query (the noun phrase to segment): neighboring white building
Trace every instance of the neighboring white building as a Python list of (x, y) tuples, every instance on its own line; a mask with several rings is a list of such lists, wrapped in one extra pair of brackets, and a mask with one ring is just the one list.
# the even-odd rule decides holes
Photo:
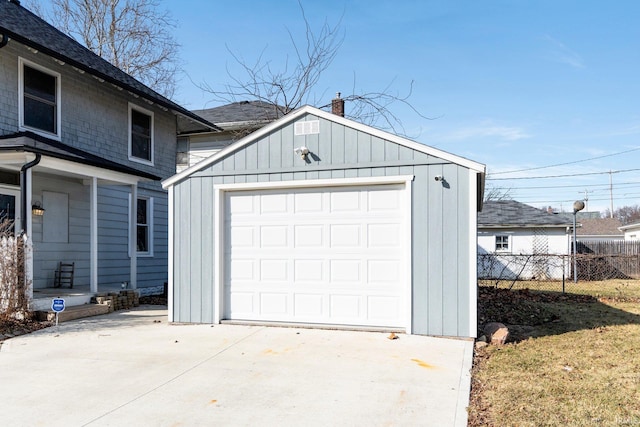
[(570, 253), (573, 219), (571, 215), (552, 213), (512, 200), (487, 201), (478, 216), (478, 273), (480, 278), (495, 278), (499, 277), (510, 278), (546, 278), (561, 279), (568, 269), (562, 257), (548, 258), (548, 254), (565, 255)]
[(285, 112), (283, 108), (261, 101), (241, 101), (213, 108), (193, 111), (197, 115), (216, 125), (218, 129), (202, 131), (202, 126), (190, 128), (190, 122), (186, 119), (179, 119), (178, 123), (183, 125), (185, 131), (180, 134), (178, 140), (177, 166), (175, 171), (180, 172), (215, 154), (223, 148), (283, 116)]
[(622, 226), (618, 229), (623, 232), (625, 241), (631, 241), (640, 240), (640, 223), (635, 223)]

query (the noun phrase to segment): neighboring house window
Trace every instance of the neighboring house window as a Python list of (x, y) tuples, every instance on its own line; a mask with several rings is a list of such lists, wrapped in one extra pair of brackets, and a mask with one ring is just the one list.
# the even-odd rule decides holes
[(154, 137), (153, 133), (154, 123), (154, 117), (152, 112), (130, 104), (129, 107), (129, 159), (136, 161), (153, 165), (153, 157)]
[(60, 137), (60, 74), (49, 70), (20, 58), (19, 63), (19, 110), (20, 128), (33, 131), (51, 137), (51, 136)]
[(190, 142), (188, 137), (179, 137), (177, 140), (177, 147), (176, 164), (177, 166), (188, 167), (189, 165), (189, 150)]
[(495, 250), (498, 251), (508, 251), (509, 249), (509, 236), (507, 235), (499, 235), (495, 236)]
[(149, 197), (139, 197), (137, 201), (136, 228), (136, 250), (138, 256), (153, 256), (153, 198)]

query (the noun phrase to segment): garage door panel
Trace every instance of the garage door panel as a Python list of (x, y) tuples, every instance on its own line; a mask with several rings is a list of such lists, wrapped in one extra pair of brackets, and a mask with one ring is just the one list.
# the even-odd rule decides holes
[(295, 244), (296, 249), (304, 247), (309, 248), (321, 248), (324, 244), (324, 239), (325, 227), (321, 224), (311, 224), (307, 225), (298, 225), (294, 226)]
[(361, 295), (331, 295), (330, 301), (331, 299), (330, 314), (331, 318), (343, 322), (351, 322), (359, 320), (363, 317), (361, 314)]
[(400, 194), (398, 191), (389, 189), (389, 190), (372, 191), (368, 193), (368, 211), (372, 212), (385, 211), (391, 211), (400, 209)]
[(259, 296), (260, 300), (260, 314), (263, 316), (277, 315), (278, 316), (284, 316), (288, 314), (289, 305), (288, 300), (290, 296), (286, 293), (261, 292)]
[(400, 260), (389, 260), (373, 259), (368, 261), (367, 265), (368, 277), (368, 282), (374, 284), (378, 283), (397, 284), (400, 280)]
[(299, 213), (316, 213), (323, 212), (323, 194), (315, 192), (301, 192), (294, 194), (294, 205), (295, 207), (294, 212)]
[(324, 278), (323, 270), (324, 268), (324, 260), (318, 259), (314, 260), (308, 259), (302, 260), (294, 260), (294, 277), (296, 282), (323, 282)]
[(325, 311), (324, 295), (320, 294), (308, 294), (296, 293), (294, 296), (294, 314), (296, 317), (314, 319), (322, 318)]
[(230, 263), (229, 276), (228, 274), (230, 280), (233, 281), (237, 280), (254, 281), (257, 279), (255, 266), (255, 260), (251, 259), (232, 259)]
[[(397, 320), (400, 316), (400, 299), (395, 297), (381, 296), (368, 296), (367, 303), (368, 317), (384, 323), (389, 323)], [(395, 327), (400, 325), (391, 325)]]
[(260, 263), (260, 274), (259, 276), (261, 281), (288, 281), (288, 259), (263, 259)]
[(284, 248), (288, 246), (289, 238), (289, 233), (287, 225), (268, 225), (266, 226), (260, 226), (260, 247), (267, 248)]
[(330, 224), (331, 247), (359, 247), (361, 244), (361, 233), (362, 228), (361, 224)]
[(255, 296), (253, 292), (234, 292), (230, 294), (229, 302), (229, 306), (233, 308), (232, 315), (245, 316), (251, 316), (255, 311), (254, 298)]
[(359, 212), (361, 209), (361, 191), (337, 191), (330, 194), (330, 201), (331, 205), (330, 210), (332, 212), (342, 213), (347, 212)]
[(392, 248), (399, 249), (401, 241), (401, 234), (400, 225), (396, 223), (384, 223), (380, 224), (369, 224), (367, 228), (367, 242), (369, 247), (374, 248), (383, 248), (388, 249)]
[(264, 215), (275, 214), (282, 214), (288, 212), (288, 199), (286, 194), (271, 194), (267, 195), (263, 195), (259, 197), (260, 213)]
[(251, 195), (239, 195), (230, 199), (227, 205), (227, 209), (228, 213), (232, 216), (236, 215), (249, 214), (255, 214), (254, 201), (254, 197)]
[(402, 269), (405, 246), (405, 215), (401, 208), (404, 186), (396, 185), (249, 191), (225, 194), (225, 270), (223, 318), (237, 319), (373, 326), (404, 326), (407, 293)]

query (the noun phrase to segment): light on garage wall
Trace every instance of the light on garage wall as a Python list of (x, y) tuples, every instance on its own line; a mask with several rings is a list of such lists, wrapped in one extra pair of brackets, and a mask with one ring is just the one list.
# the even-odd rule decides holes
[(303, 146), (296, 148), (293, 151), (301, 157), (301, 159), (306, 161), (309, 153), (309, 149), (307, 147)]
[(45, 211), (40, 202), (34, 202), (34, 203), (32, 206), (32, 214), (36, 216), (43, 216)]

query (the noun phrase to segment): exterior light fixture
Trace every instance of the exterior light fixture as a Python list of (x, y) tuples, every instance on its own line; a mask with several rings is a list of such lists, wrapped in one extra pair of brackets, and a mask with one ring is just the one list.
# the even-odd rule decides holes
[(43, 216), (45, 211), (40, 202), (35, 202), (32, 206), (32, 214), (36, 216)]
[(300, 146), (302, 147), (295, 148), (294, 151), (297, 154), (301, 157), (301, 159), (306, 161), (309, 153), (309, 149), (305, 146)]
[(576, 216), (577, 212), (583, 210), (586, 204), (582, 201), (575, 201), (573, 205), (573, 271), (574, 283), (578, 282), (577, 281), (577, 243), (576, 222)]

